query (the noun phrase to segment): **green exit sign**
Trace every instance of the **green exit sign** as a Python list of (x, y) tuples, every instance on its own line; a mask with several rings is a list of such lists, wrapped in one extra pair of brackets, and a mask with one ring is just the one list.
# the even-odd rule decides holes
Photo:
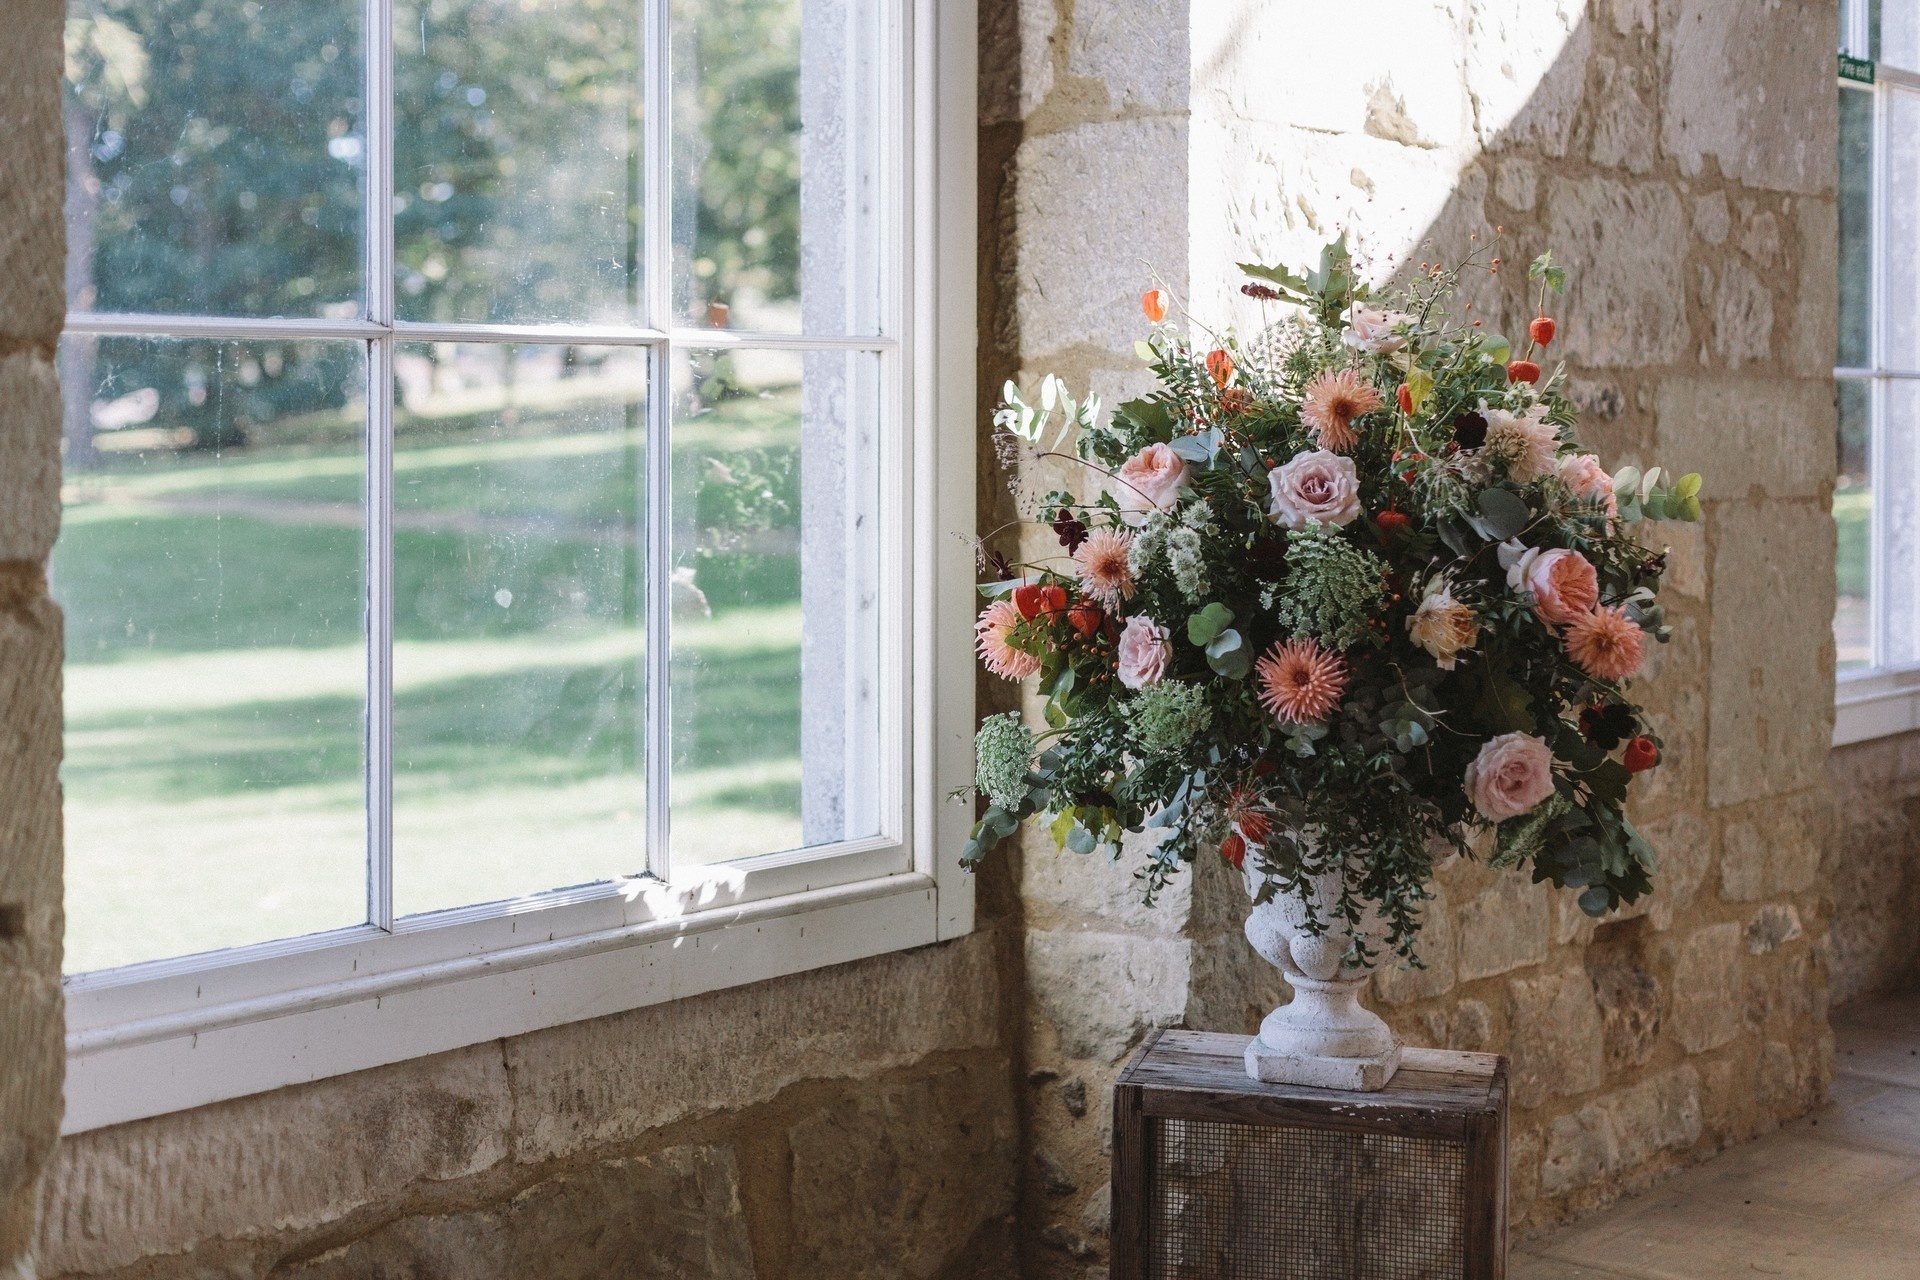
[(1838, 74), (1841, 79), (1864, 84), (1873, 84), (1875, 79), (1875, 65), (1873, 60), (1853, 57), (1843, 53), (1838, 55)]

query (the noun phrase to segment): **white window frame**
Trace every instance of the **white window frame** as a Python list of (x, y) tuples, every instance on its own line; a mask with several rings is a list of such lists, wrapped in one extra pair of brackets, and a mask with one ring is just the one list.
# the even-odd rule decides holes
[[(1861, 368), (1836, 366), (1835, 380), (1865, 382), (1869, 390), (1869, 474), (1876, 489), (1883, 482), (1882, 439), (1887, 385), (1893, 382), (1920, 379), (1920, 370), (1891, 368), (1886, 364), (1884, 335), (1885, 189), (1886, 97), (1891, 92), (1920, 93), (1920, 73), (1876, 63), (1872, 86), (1838, 78), (1839, 91), (1871, 94), (1874, 100), (1870, 291), (1870, 366)], [(1832, 744), (1841, 746), (1920, 729), (1920, 667), (1875, 666), (1836, 675), (1836, 707)], [(1883, 628), (1885, 558), (1880, 523), (1886, 516), (1888, 503), (1875, 501), (1869, 535), (1869, 632), (1877, 649)], [(1841, 52), (1866, 60), (1871, 54), (1868, 5), (1863, 0), (1847, 6)]]
[[(895, 64), (884, 108), (897, 133), (882, 172), (892, 176), (900, 278), (886, 280), (888, 322), (874, 339), (815, 338), (674, 328), (414, 324), (394, 318), (391, 270), (392, 132), (392, 0), (365, 0), (369, 175), (367, 319), (261, 320), (74, 314), (68, 332), (247, 338), (358, 338), (368, 343), (371, 385), (380, 385), (395, 342), (471, 339), (648, 347), (654, 354), (648, 447), (666, 441), (668, 350), (764, 347), (879, 351), (901, 448), (885, 509), (905, 536), (882, 552), (901, 605), (883, 621), (883, 758), (898, 763), (881, 785), (901, 800), (884, 808), (887, 836), (665, 874), (663, 826), (648, 832), (652, 875), (397, 920), (376, 892), (365, 926), (71, 977), (66, 981), (68, 1069), (63, 1133), (84, 1131), (955, 937), (973, 929), (973, 881), (958, 861), (973, 812), (942, 797), (971, 779), (974, 702), (972, 551), (963, 536), (974, 528), (976, 0), (900, 0), (887, 6)], [(649, 51), (648, 241), (668, 247), (667, 0), (642, 0)], [(391, 497), (390, 396), (369, 396), (368, 521), (380, 546)], [(661, 566), (668, 554), (664, 474), (657, 474), (649, 501), (648, 566)], [(390, 685), (389, 635), (368, 635), (370, 705), (383, 708)], [(391, 798), (373, 800), (369, 857), (391, 856), (381, 822)], [(665, 689), (667, 644), (649, 644), (649, 691)], [(664, 762), (651, 753), (649, 811), (664, 814)], [(649, 636), (664, 636), (665, 593), (649, 593)], [(650, 274), (652, 316), (670, 315), (666, 280)], [(388, 761), (368, 761), (376, 790)]]

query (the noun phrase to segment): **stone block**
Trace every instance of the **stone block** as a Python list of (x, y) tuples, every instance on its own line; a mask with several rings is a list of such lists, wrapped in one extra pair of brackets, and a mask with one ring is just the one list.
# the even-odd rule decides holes
[(52, 550), (60, 522), (60, 491), (61, 391), (55, 364), (38, 351), (18, 351), (0, 359), (0, 473), (7, 481), (5, 501), (0, 503), (0, 560), (43, 562)]
[(1750, 902), (1777, 895), (1802, 892), (1813, 885), (1818, 874), (1826, 829), (1827, 807), (1823, 796), (1799, 797), (1768, 807), (1766, 811), (1728, 821), (1722, 830), (1721, 897), (1729, 902)]
[(792, 1253), (789, 1273), (797, 1280), (932, 1280), (985, 1221), (1013, 1211), (1018, 1159), (1015, 1121), (1004, 1075), (988, 1066), (953, 1067), (922, 1078), (866, 1085), (790, 1128)]
[(1801, 937), (1803, 932), (1798, 910), (1790, 903), (1765, 905), (1749, 920), (1745, 934), (1746, 947), (1750, 954), (1757, 955), (1767, 954)]
[[(1764, 377), (1680, 376), (1661, 380), (1656, 399), (1656, 459), (1677, 474), (1698, 470), (1704, 477), (1703, 493), (1708, 499), (1819, 498), (1831, 482), (1836, 423), (1831, 379), (1784, 379)], [(1702, 526), (1664, 522), (1651, 532), (1670, 543), (1676, 535)]]
[(982, 124), (1002, 124), (1020, 122), (1031, 116), (1050, 92), (1053, 82), (1053, 39), (1058, 25), (1055, 0), (993, 0), (980, 8), (981, 32), (979, 50), (979, 110)]
[(1089, 1058), (1110, 1063), (1118, 1060), (1152, 1028), (1176, 1025), (1186, 1017), (1193, 957), (1188, 940), (1082, 930), (1030, 932), (1025, 941), (1028, 994), (1035, 1011), (1058, 1030), (1062, 1052), (1073, 1058)]
[(1143, 329), (1137, 302), (1147, 276), (1142, 260), (1167, 273), (1176, 295), (1185, 293), (1187, 209), (1187, 130), (1184, 122), (1158, 117), (1082, 125), (1025, 139), (1015, 153), (1013, 181), (1001, 224), (1012, 251), (1002, 253), (1008, 273), (1004, 293), (1011, 301), (1002, 320), (1004, 344), (1030, 357), (1083, 345), (1117, 353), (1129, 352)]
[(1793, 372), (1816, 379), (1831, 368), (1837, 346), (1838, 302), (1833, 282), (1834, 264), (1837, 260), (1837, 208), (1833, 201), (1808, 198), (1794, 202), (1793, 219), (1798, 235), (1798, 269), (1788, 357)]
[(1690, 903), (1712, 861), (1712, 837), (1708, 825), (1695, 814), (1681, 813), (1642, 827), (1643, 835), (1655, 851), (1654, 894), (1672, 910), (1678, 911)]
[(1020, 894), (1027, 908), (1029, 928), (1042, 929), (1089, 924), (1147, 934), (1179, 935), (1187, 922), (1191, 911), (1195, 877), (1191, 874), (1179, 876), (1148, 906), (1143, 902), (1142, 883), (1134, 875), (1152, 844), (1145, 834), (1127, 834), (1117, 858), (1101, 853), (1083, 855), (1057, 847), (1048, 833), (1034, 828), (1024, 841), (1020, 867)]
[(1510, 985), (1509, 1012), (1512, 1097), (1516, 1107), (1533, 1109), (1555, 1097), (1577, 1095), (1598, 1088), (1606, 1076), (1602, 1018), (1590, 980), (1584, 971), (1573, 969), (1515, 981)]
[(631, 1142), (674, 1120), (761, 1103), (797, 1081), (844, 1079), (907, 1065), (932, 1052), (997, 1046), (995, 934), (981, 932), (950, 942), (518, 1036), (505, 1045), (515, 1087), (515, 1159), (539, 1162), (612, 1143)]
[(1718, 503), (1709, 513), (1713, 558), (1708, 770), (1708, 802), (1716, 807), (1818, 786), (1831, 747), (1833, 523), (1823, 504), (1809, 503)]
[(1541, 1191), (1549, 1196), (1581, 1189), (1613, 1174), (1635, 1167), (1662, 1150), (1690, 1148), (1702, 1133), (1699, 1075), (1692, 1066), (1681, 1066), (1597, 1098), (1570, 1114), (1556, 1118), (1548, 1129), (1546, 1151), (1541, 1172)]
[(1689, 343), (1685, 290), (1677, 285), (1675, 264), (1686, 259), (1687, 221), (1679, 197), (1665, 184), (1594, 177), (1549, 184), (1547, 191), (1548, 239), (1571, 273), (1562, 326), (1566, 358), (1592, 368), (1671, 364), (1686, 353)]
[[(61, 121), (62, 35), (66, 6), (59, 0), (17, 0), (7, 6), (8, 38), (0, 44), (0, 120), (6, 123), (7, 149), (0, 163), (0, 336), (50, 344), (57, 338), (65, 315), (64, 132)], [(57, 433), (57, 424), (42, 424)]]
[(1436, 883), (1433, 887), (1435, 896), (1422, 910), (1423, 924), (1417, 942), (1418, 955), (1424, 967), (1416, 968), (1390, 954), (1385, 955), (1373, 979), (1373, 992), (1380, 1001), (1394, 1005), (1441, 996), (1452, 990), (1456, 982), (1455, 950), (1451, 914), (1446, 901), (1444, 889)]
[(1551, 908), (1546, 887), (1530, 883), (1524, 875), (1508, 874), (1498, 877), (1487, 890), (1460, 905), (1454, 927), (1456, 970), (1460, 982), (1468, 982), (1543, 962), (1548, 950)]
[(1772, 295), (1768, 287), (1752, 269), (1736, 258), (1723, 261), (1713, 280), (1709, 302), (1713, 352), (1727, 365), (1737, 367), (1746, 363), (1768, 360), (1773, 350), (1774, 312)]
[(70, 1137), (59, 1146), (44, 1197), (41, 1266), (47, 1274), (106, 1271), (152, 1255), (187, 1251), (204, 1240), (319, 1227), (369, 1205), (396, 1203), (410, 1188), (472, 1176), (505, 1160), (513, 1109), (499, 1045), (489, 1044)]
[(1671, 1000), (1673, 1029), (1680, 1044), (1690, 1053), (1702, 1053), (1728, 1043), (1740, 1033), (1743, 1024), (1744, 984), (1744, 929), (1739, 923), (1728, 922), (1696, 929), (1677, 946), (1674, 957)]
[(1621, 63), (1608, 56), (1595, 57), (1598, 104), (1591, 115), (1589, 153), (1595, 165), (1624, 168), (1637, 175), (1650, 171), (1656, 155), (1657, 118), (1649, 100), (1652, 95), (1651, 75), (1632, 63)]
[(1531, 4), (1521, 0), (1472, 0), (1468, 7), (1465, 72), (1479, 142), (1483, 150), (1533, 148), (1549, 156), (1565, 156), (1585, 87), (1592, 38), (1580, 0), (1554, 0)]
[(1179, 0), (1125, 0), (1117, 3), (1075, 3), (1066, 51), (1066, 67), (1069, 75), (1097, 80), (1104, 88), (1110, 110), (1116, 112), (1185, 111), (1189, 102), (1189, 6)]
[(1523, 157), (1501, 160), (1495, 171), (1494, 194), (1500, 201), (1521, 212), (1533, 210), (1536, 201), (1539, 177), (1535, 166)]
[(1667, 78), (1662, 97), (1661, 145), (1687, 175), (1701, 175), (1710, 156), (1723, 176), (1749, 186), (1819, 195), (1832, 190), (1837, 129), (1831, 60), (1816, 53), (1833, 43), (1833, 10), (1819, 5), (1774, 7), (1761, 13), (1715, 0), (1660, 0), (1660, 39)]
[(752, 1280), (756, 1275), (732, 1150), (722, 1147), (682, 1145), (645, 1157), (609, 1161), (539, 1183), (502, 1202), (466, 1212), (404, 1216), (345, 1246), (270, 1272), (272, 1280), (583, 1280), (615, 1276), (628, 1280), (674, 1280), (691, 1275), (723, 1280)]

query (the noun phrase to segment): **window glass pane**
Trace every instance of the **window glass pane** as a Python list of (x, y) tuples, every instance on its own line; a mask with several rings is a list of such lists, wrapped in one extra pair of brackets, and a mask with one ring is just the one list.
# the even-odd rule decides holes
[(218, 342), (69, 336), (63, 343), (69, 442), (63, 524), (50, 573), (66, 624), (66, 966), (75, 972), (292, 936), (364, 921), (366, 897), (362, 741), (366, 662), (363, 633), (364, 346), (357, 343)]
[(879, 361), (871, 353), (756, 351), (682, 354), (676, 363), (673, 453), (672, 855), (677, 867), (874, 835), (880, 828), (878, 700), (883, 679), (878, 588)]
[(1872, 198), (1872, 124), (1874, 96), (1871, 90), (1842, 88), (1839, 92), (1840, 129), (1838, 207), (1839, 241), (1839, 337), (1837, 363), (1844, 367), (1867, 367), (1871, 364), (1872, 285), (1871, 268)]
[(1873, 583), (1883, 627), (1876, 666), (1901, 667), (1920, 664), (1920, 583), (1911, 567), (1920, 562), (1920, 486), (1914, 479), (1920, 476), (1920, 381), (1893, 378), (1879, 385), (1884, 415), (1881, 420), (1878, 460), (1876, 529), (1880, 542), (1878, 562), (1888, 570), (1884, 578)]
[(1844, 379), (1836, 384), (1839, 410), (1838, 465), (1833, 504), (1837, 538), (1837, 598), (1834, 624), (1837, 664), (1841, 671), (1864, 669), (1872, 664), (1869, 600), (1871, 563), (1870, 382)]
[(643, 349), (402, 343), (394, 360), (401, 397), (394, 428), (394, 901), (401, 914), (506, 898), (645, 870), (642, 527), (646, 369)]
[(877, 332), (880, 232), (877, 145), (882, 116), (876, 55), (879, 20), (871, 0), (674, 0), (674, 297), (680, 323), (760, 331), (864, 334)]
[(1885, 255), (1882, 265), (1884, 288), (1882, 324), (1885, 343), (1884, 361), (1887, 367), (1904, 370), (1920, 370), (1920, 93), (1889, 87), (1882, 87), (1886, 111), (1883, 186)]
[(69, 299), (76, 309), (258, 316), (353, 316), (361, 310), (361, 193), (365, 172), (359, 0), (260, 3), (255, 0), (72, 0), (67, 31)]
[(1879, 0), (1873, 0), (1872, 21), (1877, 48), (1876, 61), (1908, 70), (1920, 70), (1920, 7), (1911, 0), (1896, 0), (1891, 4), (1884, 4)]
[(641, 293), (641, 5), (627, 0), (399, 0), (396, 4), (396, 301), (401, 318), (426, 321), (605, 321), (635, 318)]

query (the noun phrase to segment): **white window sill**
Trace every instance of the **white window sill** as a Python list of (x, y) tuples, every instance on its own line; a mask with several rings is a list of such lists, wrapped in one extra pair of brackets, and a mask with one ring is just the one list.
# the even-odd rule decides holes
[(1920, 729), (1920, 668), (1897, 671), (1868, 673), (1855, 677), (1843, 677), (1837, 682), (1835, 718), (1832, 745), (1838, 747)]
[[(746, 882), (713, 878), (691, 895), (648, 892), (632, 899), (614, 891), (541, 912), (540, 933), (515, 945), (500, 945), (519, 923), (511, 912), (415, 935), (349, 929), (268, 959), (237, 959), (231, 966), (155, 974), (149, 966), (132, 982), (113, 972), (76, 978), (68, 983), (69, 1063), (63, 1133), (75, 1133), (853, 960), (954, 937), (971, 929), (971, 885), (964, 878), (943, 896), (934, 874), (904, 869), (821, 888), (756, 895)], [(128, 1019), (128, 1011), (155, 1003), (155, 987), (185, 986), (186, 1006), (166, 1015)], [(440, 957), (411, 964), (412, 943), (431, 941)], [(549, 933), (556, 916), (589, 928), (569, 934)], [(463, 955), (443, 950), (452, 934), (465, 934)], [(867, 861), (898, 846), (828, 861)], [(288, 989), (280, 983), (297, 972), (309, 979)], [(590, 927), (609, 914), (622, 923)]]

